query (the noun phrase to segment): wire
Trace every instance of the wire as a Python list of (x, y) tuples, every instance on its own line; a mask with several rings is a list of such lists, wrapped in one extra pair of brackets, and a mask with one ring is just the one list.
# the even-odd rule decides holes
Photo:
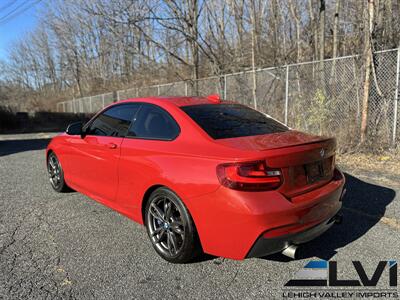
[[(4, 16), (0, 18), (0, 25), (4, 25), (19, 15), (23, 13), (35, 5), (42, 1), (43, 0), (36, 0), (36, 1), (29, 4), (28, 4), (30, 2), (26, 1), (19, 5), (14, 9), (10, 12), (8, 13)], [(27, 4), (29, 5), (25, 6)], [(19, 12), (18, 10), (19, 8)]]
[(8, 17), (22, 7), (28, 3), (28, 1), (23, 1), (25, 2), (22, 2), (16, 7), (5, 15), (1, 17), (0, 18), (0, 22), (7, 18)]
[(7, 3), (0, 7), (0, 11), (6, 10), (7, 9), (11, 6), (15, 4), (17, 2), (14, 0), (9, 0)]

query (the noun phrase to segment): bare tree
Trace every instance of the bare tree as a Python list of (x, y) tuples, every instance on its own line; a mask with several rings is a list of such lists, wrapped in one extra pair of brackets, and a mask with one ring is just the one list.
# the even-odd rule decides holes
[(319, 60), (323, 60), (325, 56), (325, 13), (326, 9), (325, 0), (320, 0), (319, 13)]
[(296, 61), (299, 62), (301, 61), (301, 47), (300, 43), (301, 43), (300, 37), (301, 27), (300, 21), (300, 17), (298, 13), (296, 5), (293, 2), (293, 0), (289, 0), (289, 4), (290, 10), (292, 17), (295, 22), (296, 34), (296, 48), (297, 50)]
[(365, 13), (365, 39), (364, 58), (365, 64), (364, 62), (365, 73), (363, 91), (362, 111), (361, 118), (361, 132), (360, 141), (362, 144), (366, 142), (368, 115), (369, 94), (370, 84), (371, 64), (372, 60), (372, 35), (374, 27), (374, 0), (368, 0), (368, 4)]
[(335, 11), (334, 18), (333, 37), (333, 47), (332, 58), (336, 58), (337, 57), (338, 43), (338, 38), (339, 22), (339, 18), (340, 4), (341, 0), (336, 0)]
[[(334, 17), (333, 34), (333, 45), (332, 58), (336, 58), (337, 57), (338, 47), (338, 38), (339, 22), (340, 0), (336, 0), (335, 11)], [(335, 70), (336, 64), (336, 60), (333, 60), (332, 67), (331, 76), (331, 80), (333, 80), (333, 76), (335, 75), (336, 69)]]
[[(190, 80), (194, 83), (201, 77), (301, 61), (318, 60), (363, 52), (366, 73), (369, 66), (373, 80), (377, 80), (372, 59), (365, 55), (373, 49), (397, 48), (400, 37), (400, 0), (380, 0), (374, 4), (375, 9), (373, 45), (368, 46), (366, 41), (371, 42), (371, 35), (366, 33), (363, 16), (364, 1), (354, 0), (341, 1), (309, 0), (288, 1), (270, 0), (216, 0), (210, 1), (188, 0), (112, 0), (52, 0), (41, 13), (37, 28), (14, 43), (9, 52), (4, 75), (10, 88), (32, 94), (29, 99), (43, 99), (43, 104), (123, 88), (179, 80)], [(326, 85), (324, 65), (319, 66), (321, 89)], [(257, 79), (253, 77), (253, 99), (257, 96)], [(194, 84), (192, 93), (198, 93), (197, 88)], [(332, 31), (333, 38), (324, 36)], [(21, 96), (19, 101), (24, 102), (25, 98)], [(332, 75), (336, 66), (333, 62)], [(365, 86), (370, 80), (364, 80)]]
[(312, 36), (312, 40), (313, 48), (312, 50), (314, 54), (313, 55), (313, 59), (317, 60), (316, 59), (319, 57), (318, 46), (319, 48), (318, 39), (318, 33), (316, 21), (315, 21), (313, 0), (308, 0), (308, 8), (309, 12), (310, 24)]

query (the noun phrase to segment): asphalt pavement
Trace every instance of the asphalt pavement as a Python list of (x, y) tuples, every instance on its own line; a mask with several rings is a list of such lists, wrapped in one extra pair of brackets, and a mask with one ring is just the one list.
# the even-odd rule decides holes
[[(400, 259), (400, 224), (399, 220), (400, 186), (386, 186), (366, 175), (361, 178), (351, 175), (353, 170), (347, 170), (347, 193), (344, 200), (343, 223), (335, 226), (322, 236), (300, 248), (300, 259), (290, 260), (280, 255), (236, 261), (206, 255), (191, 264), (177, 265), (168, 263), (157, 256), (149, 241), (144, 228), (116, 212), (76, 192), (58, 194), (52, 190), (46, 172), (44, 151), (51, 134), (0, 136), (0, 299), (164, 299), (180, 298), (189, 299), (252, 299), (257, 298), (281, 299), (286, 291), (284, 284), (310, 260), (333, 260), (338, 262), (339, 277), (355, 277), (350, 261), (360, 261), (370, 277), (380, 260)], [(387, 272), (383, 272), (378, 288), (387, 289)]]

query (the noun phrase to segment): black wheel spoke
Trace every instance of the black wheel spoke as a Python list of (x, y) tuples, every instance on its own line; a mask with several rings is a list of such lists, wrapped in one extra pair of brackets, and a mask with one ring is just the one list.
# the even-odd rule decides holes
[(166, 232), (162, 227), (158, 236), (156, 236), (155, 242), (156, 244), (161, 242)]
[(165, 215), (165, 220), (168, 221), (169, 221), (169, 220), (171, 216), (172, 206), (171, 202), (169, 202), (166, 204)]
[(50, 167), (54, 170), (55, 169), (55, 165), (53, 159), (53, 158), (52, 156), (49, 160)]
[(177, 251), (177, 243), (175, 235), (173, 232), (169, 232), (170, 244), (170, 250), (171, 254), (175, 254)]
[(163, 227), (158, 227), (160, 228), (155, 229), (152, 234), (152, 236), (155, 236), (160, 233), (164, 230)]
[(185, 234), (184, 233), (184, 231), (179, 227), (183, 225), (181, 222), (172, 222), (170, 225), (170, 227), (172, 231), (181, 235)]
[(158, 205), (152, 204), (150, 208), (150, 213), (157, 219), (161, 221), (164, 221), (164, 215), (160, 209), (160, 208), (156, 206)]
[(171, 248), (171, 243), (170, 236), (167, 232), (167, 249), (170, 255), (173, 255)]

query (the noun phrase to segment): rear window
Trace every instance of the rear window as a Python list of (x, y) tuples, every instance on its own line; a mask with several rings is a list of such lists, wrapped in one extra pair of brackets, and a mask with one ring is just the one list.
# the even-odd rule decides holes
[(181, 109), (193, 119), (208, 135), (214, 139), (232, 138), (237, 137), (260, 135), (288, 131), (288, 128), (282, 124), (257, 111), (245, 106), (237, 104), (221, 104), (217, 105), (213, 104), (205, 104), (180, 107)]

